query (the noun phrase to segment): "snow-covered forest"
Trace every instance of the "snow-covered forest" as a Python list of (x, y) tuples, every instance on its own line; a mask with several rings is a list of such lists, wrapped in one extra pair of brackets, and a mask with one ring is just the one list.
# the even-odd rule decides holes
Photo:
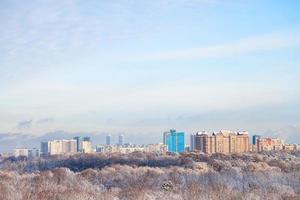
[(48, 199), (63, 200), (90, 200), (113, 199), (117, 200), (168, 199), (180, 200), (207, 199), (300, 199), (300, 152), (289, 153), (283, 152), (265, 152), (261, 153), (234, 154), (228, 155), (221, 154), (207, 155), (196, 153), (188, 153), (181, 155), (158, 155), (141, 153), (123, 154), (86, 154), (46, 158), (35, 160), (28, 160), (24, 158), (5, 158), (0, 161), (0, 200), (44, 200)]

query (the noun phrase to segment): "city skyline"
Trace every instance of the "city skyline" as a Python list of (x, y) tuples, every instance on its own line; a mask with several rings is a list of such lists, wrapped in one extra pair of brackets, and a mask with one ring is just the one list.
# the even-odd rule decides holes
[(56, 155), (94, 154), (97, 153), (132, 153), (137, 152), (165, 154), (170, 153), (180, 154), (189, 152), (209, 154), (221, 153), (225, 154), (257, 152), (272, 151), (291, 152), (300, 150), (300, 144), (285, 143), (284, 139), (278, 138), (263, 137), (259, 135), (252, 135), (252, 141), (247, 131), (239, 131), (221, 130), (217, 132), (210, 133), (206, 131), (199, 132), (190, 134), (190, 144), (186, 143), (185, 138), (185, 133), (174, 129), (162, 132), (162, 142), (156, 143), (140, 144), (128, 143), (124, 143), (124, 135), (118, 135), (118, 142), (114, 144), (109, 144), (111, 135), (106, 135), (106, 143), (97, 143), (100, 141), (94, 141), (94, 145), (90, 136), (77, 136), (71, 139), (52, 139), (48, 141), (44, 141), (40, 142), (40, 148), (30, 147), (18, 147), (13, 149), (14, 153), (8, 152), (0, 152), (0, 155), (9, 156), (13, 155), (16, 157), (24, 156), (33, 159), (40, 157), (46, 157)]
[(134, 1), (57, 1), (38, 1), (22, 2), (14, 1), (0, 1), (0, 148), (8, 148), (7, 145), (35, 141), (52, 136), (66, 137), (89, 134), (100, 138), (108, 133), (112, 135), (124, 134), (128, 140), (135, 140), (143, 143), (161, 141), (161, 132), (173, 128), (184, 131), (189, 134), (204, 130), (211, 132), (217, 130), (247, 130), (251, 134), (282, 138), (291, 143), (300, 143), (300, 36), (300, 3), (296, 1), (257, 1), (185, 0), (140, 2)]
[[(124, 133), (118, 134), (114, 134), (80, 133), (75, 133), (71, 134), (63, 132), (55, 132), (44, 135), (39, 137), (35, 137), (23, 135), (15, 136), (9, 138), (9, 135), (6, 135), (6, 144), (1, 144), (0, 153), (10, 152), (14, 149), (33, 148), (39, 148), (40, 145), (46, 141), (67, 140), (72, 140), (76, 141), (77, 148), (77, 152), (82, 152), (82, 141), (87, 141), (91, 142), (92, 147), (99, 145), (118, 146), (129, 145), (133, 144), (134, 145), (165, 144), (176, 145), (166, 141), (166, 134), (169, 134), (175, 131), (176, 132), (183, 135), (182, 139), (185, 141), (181, 148), (185, 147), (185, 148), (189, 147), (190, 149), (195, 150), (196, 146), (195, 140), (197, 135), (205, 133), (205, 134), (212, 135), (223, 133), (241, 134), (246, 133), (249, 137), (249, 144), (255, 144), (254, 139), (263, 138), (277, 138), (283, 141), (287, 144), (298, 144), (294, 141), (286, 140), (280, 136), (276, 137), (268, 135), (264, 135), (250, 134), (246, 131), (242, 130), (238, 131), (226, 130), (222, 129), (222, 130), (207, 131), (205, 130), (188, 133), (179, 129), (179, 133), (173, 128), (168, 131), (165, 130), (161, 133), (159, 133), (160, 137), (158, 140), (156, 137), (151, 136), (147, 138), (147, 142), (143, 142), (142, 137), (143, 139), (144, 135), (126, 135), (126, 139), (124, 141)], [(43, 147), (41, 147), (41, 153), (42, 151)], [(109, 137), (109, 143), (107, 142)], [(122, 142), (120, 142), (120, 138)]]

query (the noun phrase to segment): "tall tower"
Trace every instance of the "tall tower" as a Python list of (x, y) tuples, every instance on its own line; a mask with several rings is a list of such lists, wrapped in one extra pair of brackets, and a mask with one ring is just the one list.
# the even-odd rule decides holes
[(41, 148), (40, 153), (41, 151), (41, 156), (45, 156), (49, 155), (49, 149), (50, 151), (49, 142), (41, 142)]
[(190, 137), (190, 151), (194, 151), (195, 149), (196, 139), (196, 135), (195, 134), (191, 134)]
[(166, 144), (166, 137), (168, 133), (168, 131), (164, 131), (166, 132), (163, 132), (163, 144), (167, 145)]
[(119, 135), (118, 141), (118, 145), (123, 145), (124, 141), (124, 136), (123, 135)]
[(106, 138), (106, 145), (111, 145), (111, 135), (107, 135)]
[(76, 150), (77, 152), (81, 152), (81, 137), (79, 136), (77, 136), (72, 139), (76, 140)]

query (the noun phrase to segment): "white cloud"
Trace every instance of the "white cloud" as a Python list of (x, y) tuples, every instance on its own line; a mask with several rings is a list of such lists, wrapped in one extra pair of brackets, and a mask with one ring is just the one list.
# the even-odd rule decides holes
[(175, 50), (159, 52), (151, 53), (143, 55), (137, 56), (143, 59), (150, 60), (186, 60), (197, 59), (220, 58), (238, 56), (246, 54), (253, 53), (269, 51), (276, 49), (286, 48), (291, 47), (296, 47), (300, 46), (300, 32), (289, 32), (287, 33), (275, 33), (258, 36), (246, 38), (230, 43), (214, 45), (204, 47)]
[[(42, 115), (54, 116), (58, 113), (63, 113), (67, 115), (95, 110), (106, 112), (115, 111), (122, 106), (122, 110), (128, 113), (135, 112), (141, 112), (146, 110), (150, 112), (154, 109), (171, 110), (193, 110), (197, 109), (208, 110), (212, 110), (238, 108), (245, 108), (252, 106), (275, 104), (288, 101), (291, 95), (280, 89), (275, 87), (263, 87), (254, 84), (240, 83), (239, 85), (229, 84), (217, 85), (211, 84), (181, 83), (171, 82), (163, 84), (130, 88), (126, 86), (94, 85), (77, 85), (57, 84), (42, 82), (33, 82), (27, 85), (23, 83), (23, 89), (19, 90), (15, 88), (8, 88), (6, 96), (2, 98), (4, 102), (10, 102), (3, 106), (2, 110), (7, 111), (11, 108), (9, 105), (13, 106), (15, 112), (28, 112), (31, 110)], [(17, 100), (22, 98), (22, 102)]]

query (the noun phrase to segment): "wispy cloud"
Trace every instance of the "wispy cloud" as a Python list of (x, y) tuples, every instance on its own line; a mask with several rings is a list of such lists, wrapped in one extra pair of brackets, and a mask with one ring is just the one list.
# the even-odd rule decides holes
[[(46, 0), (42, 2), (38, 1), (25, 2), (12, 1), (9, 6), (4, 3), (0, 2), (0, 22), (1, 26), (0, 33), (0, 48), (5, 54), (4, 58), (12, 60), (18, 57), (18, 59), (29, 57), (36, 59), (41, 58), (41, 63), (45, 57), (58, 57), (62, 54), (73, 53), (79, 50), (82, 54), (83, 51), (92, 51), (110, 42), (131, 39), (135, 39), (153, 34), (163, 27), (158, 21), (161, 16), (170, 10), (180, 7), (192, 7), (195, 5), (209, 4), (217, 2), (219, 0), (203, 0), (165, 1), (157, 0), (146, 2), (140, 2), (131, 0), (111, 1), (99, 1), (91, 3), (82, 2), (80, 3), (74, 0), (63, 1), (55, 0), (52, 1)], [(91, 10), (96, 8), (99, 12), (92, 12)]]
[(34, 120), (24, 120), (26, 121), (22, 121), (18, 122), (17, 127), (19, 129), (26, 129), (31, 128), (33, 121)]
[(54, 121), (54, 119), (52, 118), (43, 118), (38, 120), (34, 123), (37, 125), (49, 123)]
[(90, 47), (93, 43), (90, 41), (92, 40), (96, 43), (100, 37), (97, 32), (98, 30), (92, 27), (98, 27), (95, 20), (87, 16), (80, 15), (76, 1), (46, 1), (42, 2), (28, 2), (26, 5), (17, 3), (12, 3), (10, 7), (2, 7), (3, 15), (0, 20), (2, 27), (2, 31), (0, 31), (1, 38), (0, 39), (1, 48), (7, 53), (5, 58), (13, 58), (17, 57), (22, 58), (28, 55), (37, 55), (41, 56), (42, 52), (49, 55), (59, 55), (61, 51), (69, 50), (73, 48), (81, 48), (85, 45)]
[(159, 52), (151, 53), (144, 55), (140, 55), (141, 59), (152, 60), (184, 60), (201, 59), (220, 58), (236, 56), (245, 55), (245, 54), (262, 52), (291, 47), (296, 47), (300, 46), (300, 32), (290, 32), (286, 33), (275, 33), (245, 38), (229, 43), (208, 46), (196, 48), (190, 48), (186, 49), (174, 50)]
[(27, 120), (19, 121), (17, 125), (17, 129), (27, 129), (34, 128), (36, 126), (43, 125), (54, 121), (54, 119), (52, 118), (42, 118), (35, 121), (33, 120)]

